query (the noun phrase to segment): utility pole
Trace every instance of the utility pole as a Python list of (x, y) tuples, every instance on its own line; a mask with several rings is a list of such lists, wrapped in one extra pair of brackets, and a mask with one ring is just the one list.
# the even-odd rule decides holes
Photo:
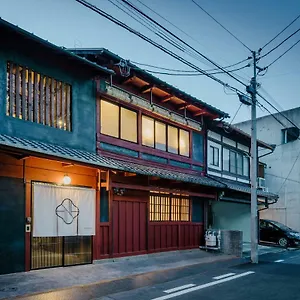
[(257, 168), (258, 164), (257, 155), (257, 133), (256, 110), (256, 95), (257, 91), (256, 72), (257, 67), (256, 64), (257, 60), (255, 51), (252, 52), (253, 58), (254, 74), (251, 80), (251, 84), (249, 90), (252, 96), (251, 109), (251, 169), (250, 167), (251, 172), (250, 176), (251, 180), (251, 262), (257, 264), (258, 262), (258, 222), (257, 199)]

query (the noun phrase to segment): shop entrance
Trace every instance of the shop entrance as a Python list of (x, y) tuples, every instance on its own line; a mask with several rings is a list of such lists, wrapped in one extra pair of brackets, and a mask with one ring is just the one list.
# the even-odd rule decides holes
[(59, 186), (42, 183), (33, 183), (32, 191), (33, 191), (32, 203), (33, 217), (33, 228), (31, 242), (31, 269), (36, 269), (84, 264), (92, 263), (92, 236), (95, 235), (95, 207), (96, 195), (94, 189), (65, 186)]

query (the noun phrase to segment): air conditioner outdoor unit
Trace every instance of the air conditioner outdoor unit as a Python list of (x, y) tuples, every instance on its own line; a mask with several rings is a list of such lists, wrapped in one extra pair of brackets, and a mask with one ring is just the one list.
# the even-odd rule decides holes
[(266, 189), (265, 179), (260, 177), (258, 177), (258, 188), (262, 189)]

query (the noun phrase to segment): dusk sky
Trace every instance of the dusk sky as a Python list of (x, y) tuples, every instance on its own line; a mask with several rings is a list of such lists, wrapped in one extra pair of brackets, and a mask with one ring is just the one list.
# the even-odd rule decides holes
[[(144, 41), (107, 20), (101, 16), (72, 0), (0, 0), (0, 17), (57, 45), (72, 48), (88, 47), (97, 48), (104, 47), (130, 61), (183, 70), (191, 70), (186, 66)], [(222, 66), (230, 65), (248, 57), (251, 53), (201, 10), (190, 0), (140, 0), (144, 3), (193, 37), (196, 41), (191, 39), (147, 9), (138, 0), (130, 0), (136, 5), (202, 53)], [(300, 0), (255, 0), (251, 1), (241, 0), (196, 0), (198, 3), (252, 50), (257, 50), (270, 40), (300, 14)], [(259, 91), (279, 109), (289, 109), (299, 106), (300, 82), (300, 43), (283, 57), (271, 66), (265, 76), (258, 78), (258, 82), (263, 85)], [(176, 76), (156, 75), (162, 79), (192, 95), (226, 112), (233, 116), (240, 105), (237, 95), (233, 95), (228, 89), (225, 94), (223, 86), (204, 76), (182, 77)], [(174, 48), (159, 38), (113, 5), (107, 0), (90, 0), (90, 2), (139, 31), (165, 46), (203, 69), (209, 69), (214, 67), (207, 62), (196, 60)], [(280, 55), (300, 38), (300, 32), (258, 63), (260, 67), (266, 66)], [(300, 27), (300, 17), (297, 21), (262, 51), (262, 56)], [(236, 73), (243, 82), (248, 83), (253, 73), (253, 68), (247, 68)], [(242, 106), (234, 122), (250, 119), (250, 108)], [(226, 82), (245, 92), (244, 86), (226, 75), (215, 75)], [(267, 114), (258, 109), (258, 116)], [(263, 105), (267, 104), (262, 100)]]

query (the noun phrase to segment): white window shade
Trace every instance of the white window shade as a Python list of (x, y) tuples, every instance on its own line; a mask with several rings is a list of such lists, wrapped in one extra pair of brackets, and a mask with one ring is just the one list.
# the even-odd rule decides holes
[(33, 236), (36, 237), (78, 236), (86, 236), (95, 235), (95, 209), (96, 193), (94, 189), (72, 187), (58, 186), (47, 184), (35, 183), (33, 186)]

